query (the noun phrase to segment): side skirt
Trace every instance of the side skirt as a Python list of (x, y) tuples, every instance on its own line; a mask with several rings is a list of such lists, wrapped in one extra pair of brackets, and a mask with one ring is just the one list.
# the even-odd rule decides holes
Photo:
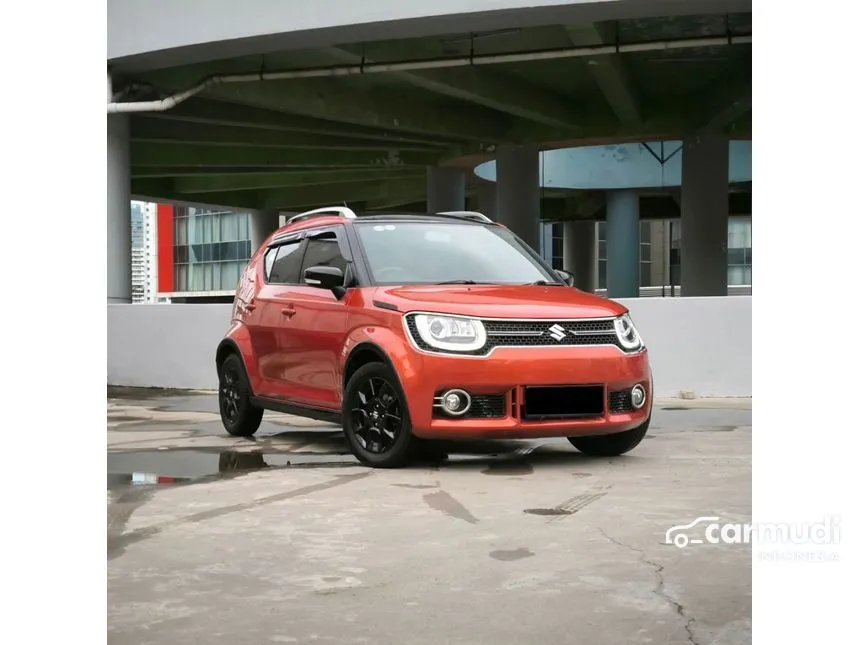
[(342, 415), (340, 411), (291, 403), (287, 403), (282, 401), (263, 397), (255, 396), (251, 398), (251, 403), (255, 406), (268, 410), (331, 423), (339, 425), (342, 425)]

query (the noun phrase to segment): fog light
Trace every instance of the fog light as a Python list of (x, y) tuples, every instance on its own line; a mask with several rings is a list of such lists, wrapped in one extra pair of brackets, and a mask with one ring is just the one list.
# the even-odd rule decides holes
[(644, 405), (646, 401), (646, 393), (644, 387), (638, 384), (631, 389), (631, 401), (632, 405), (636, 410), (641, 409)]
[(441, 406), (446, 413), (453, 416), (459, 416), (465, 414), (469, 409), (471, 405), (471, 398), (467, 392), (459, 389), (453, 389), (444, 393), (441, 398)]

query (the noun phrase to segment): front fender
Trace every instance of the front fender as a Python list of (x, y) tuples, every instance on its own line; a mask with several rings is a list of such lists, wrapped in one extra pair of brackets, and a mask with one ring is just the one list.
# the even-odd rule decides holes
[[(402, 334), (389, 328), (375, 325), (366, 325), (352, 330), (348, 335), (340, 356), (339, 365), (339, 375), (342, 380), (345, 371), (346, 365), (353, 351), (364, 346), (372, 345), (378, 351), (388, 358), (388, 362), (397, 376), (404, 392), (408, 393), (414, 384), (419, 381), (423, 365), (423, 357), (412, 348), (408, 341)], [(407, 406), (412, 406), (407, 395)]]

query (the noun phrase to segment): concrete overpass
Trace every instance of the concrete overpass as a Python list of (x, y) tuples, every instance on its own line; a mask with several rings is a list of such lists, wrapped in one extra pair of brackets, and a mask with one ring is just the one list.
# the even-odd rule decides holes
[[(618, 296), (632, 293), (636, 222), (642, 217), (680, 216), (684, 228), (682, 290), (685, 297), (726, 295), (725, 232), (729, 212), (750, 213), (751, 181), (729, 182), (729, 141), (751, 139), (751, 2), (735, 0), (624, 0), (563, 2), (510, 0), (357, 3), (340, 0), (320, 0), (287, 9), (277, 0), (226, 1), (108, 0), (108, 302), (129, 302), (128, 200), (133, 196), (253, 210), (257, 239), (275, 227), (275, 214), (345, 201), (358, 210), (480, 208), (537, 247), (540, 219), (568, 220), (566, 245), (577, 273), (586, 273), (589, 250), (578, 244), (595, 218), (608, 220)], [(684, 149), (681, 185), (580, 188), (542, 182), (539, 151), (577, 146), (678, 140)], [(494, 182), (477, 176), (475, 167), (494, 161)]]

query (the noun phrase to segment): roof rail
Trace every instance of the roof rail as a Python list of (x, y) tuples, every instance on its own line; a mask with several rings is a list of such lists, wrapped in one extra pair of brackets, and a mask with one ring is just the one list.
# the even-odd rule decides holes
[(348, 219), (356, 219), (357, 216), (353, 210), (345, 206), (330, 206), (299, 213), (287, 219), (286, 224), (289, 224), (316, 216), (331, 215), (336, 215)]
[(443, 215), (452, 216), (484, 222), (492, 222), (492, 220), (482, 213), (475, 211), (447, 211), (443, 212), (438, 212), (437, 215)]

